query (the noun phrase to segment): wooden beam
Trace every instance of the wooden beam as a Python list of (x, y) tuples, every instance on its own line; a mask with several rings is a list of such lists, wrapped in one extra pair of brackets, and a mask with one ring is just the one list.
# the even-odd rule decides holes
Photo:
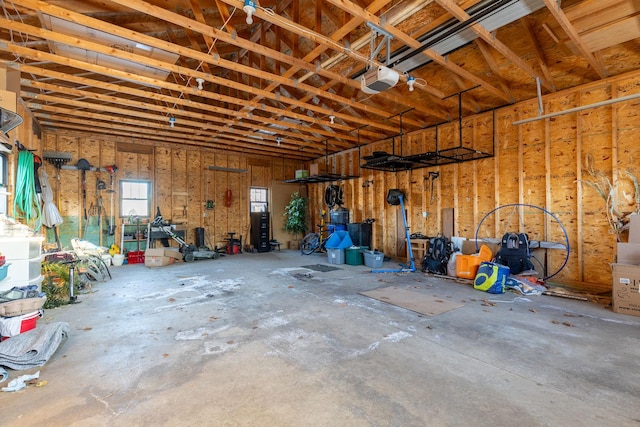
[(531, 24), (526, 17), (521, 20), (521, 25), (526, 36), (532, 48), (537, 60), (540, 67), (546, 79), (551, 83), (555, 90), (555, 85), (553, 81), (553, 78), (545, 61), (544, 55), (539, 45), (531, 27)]
[(559, 3), (555, 0), (543, 0), (548, 9), (565, 32), (573, 42), (578, 50), (591, 66), (593, 70), (597, 73), (600, 78), (606, 77), (606, 71), (602, 64), (596, 60), (596, 59), (588, 49), (581, 39), (578, 33), (565, 15), (561, 8)]
[[(531, 66), (527, 62), (517, 55), (503, 43), (496, 38), (485, 28), (481, 24), (477, 23), (469, 27), (487, 43), (528, 74), (535, 79), (539, 79), (543, 86), (551, 91), (555, 91), (555, 87), (543, 76), (539, 76)], [(436, 0), (437, 3), (453, 16), (461, 22), (467, 22), (471, 17), (468, 13), (451, 0)]]
[[(419, 41), (388, 24), (382, 24), (380, 18), (361, 8), (352, 2), (347, 0), (325, 0), (332, 4), (355, 16), (357, 16), (380, 27), (408, 46), (415, 49), (421, 49), (422, 47)], [(480, 78), (459, 66), (448, 61), (449, 60), (431, 49), (422, 50), (422, 54), (426, 56), (446, 69), (469, 81), (481, 86), (490, 93), (495, 96), (508, 102), (510, 102), (508, 95), (496, 88), (487, 81)]]
[[(180, 46), (137, 33), (58, 7), (35, 0), (16, 0), (16, 3), (26, 7), (39, 8), (42, 12), (64, 19), (73, 18), (74, 22), (103, 31), (198, 60), (204, 63), (214, 64), (228, 69), (240, 71), (244, 74), (251, 75), (270, 81), (295, 87), (311, 93), (315, 96), (326, 97), (339, 104), (348, 103), (354, 107), (385, 118), (391, 115), (388, 111), (372, 110), (367, 105), (358, 103), (318, 89), (310, 85), (302, 84), (290, 78), (268, 73), (211, 55)], [(263, 98), (277, 99), (277, 95), (268, 90), (262, 90), (214, 76), (208, 73), (200, 72), (121, 51), (86, 41), (3, 19), (0, 23), (10, 26), (18, 31), (26, 32), (37, 36), (67, 44), (76, 45), (102, 53), (154, 67), (193, 77), (199, 77), (216, 84), (223, 85), (257, 95)], [(321, 115), (333, 114), (333, 112), (311, 104), (289, 99), (282, 102), (293, 104), (297, 107), (312, 110)], [(331, 72), (331, 77), (352, 84), (356, 84), (351, 80)], [(368, 121), (355, 124), (361, 126), (378, 127), (379, 123)], [(244, 105), (246, 100), (229, 98), (229, 102)], [(192, 27), (201, 28), (204, 24), (189, 19)], [(173, 12), (160, 13), (155, 6), (151, 8), (161, 16), (169, 14), (173, 16)], [(276, 55), (272, 53), (277, 51), (270, 50), (271, 58), (282, 60), (281, 55)], [(203, 34), (209, 36), (211, 32), (207, 31), (203, 32), (199, 31)], [(180, 17), (178, 21), (182, 22), (188, 18)], [(349, 122), (349, 116), (344, 116), (345, 122)], [(137, 0), (131, 0), (140, 3), (145, 3)], [(305, 63), (309, 68), (312, 64)], [(388, 131), (394, 132), (389, 126)], [(340, 138), (339, 134), (332, 137)], [(282, 61), (288, 63), (292, 61)]]
[[(327, 37), (311, 30), (281, 16), (274, 14), (266, 13), (259, 9), (255, 12), (255, 15), (266, 21), (273, 23), (296, 33), (323, 46), (323, 52), (328, 49), (332, 49), (344, 56), (357, 61), (365, 65), (369, 64), (369, 58), (361, 54), (354, 49), (345, 47), (338, 42), (337, 33), (334, 33), (332, 37)], [(433, 111), (424, 111), (425, 107), (423, 103), (413, 101), (409, 98), (400, 96), (394, 96), (393, 101), (398, 105), (404, 106), (403, 110), (412, 108), (432, 115)], [(345, 78), (340, 75), (340, 78), (330, 77), (348, 85), (359, 87), (360, 83), (354, 80)], [(237, 7), (242, 7), (242, 2), (237, 0), (221, 0), (230, 5)], [(323, 75), (326, 70), (322, 67), (315, 67), (314, 73)], [(380, 94), (390, 95), (391, 94), (387, 91)], [(398, 123), (400, 119), (394, 118), (394, 122)], [(397, 116), (393, 112), (387, 116)], [(361, 18), (357, 24), (361, 23)], [(306, 56), (304, 59), (309, 60)]]

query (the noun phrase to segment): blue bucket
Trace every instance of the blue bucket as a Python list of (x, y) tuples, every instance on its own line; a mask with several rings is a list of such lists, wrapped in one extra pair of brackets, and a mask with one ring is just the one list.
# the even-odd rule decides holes
[(331, 234), (337, 231), (345, 231), (348, 229), (347, 228), (346, 224), (328, 224), (328, 233)]

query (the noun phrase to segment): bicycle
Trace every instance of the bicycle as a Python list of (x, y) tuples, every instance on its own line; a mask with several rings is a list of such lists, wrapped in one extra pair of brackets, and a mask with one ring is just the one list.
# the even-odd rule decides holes
[(307, 234), (302, 240), (300, 244), (300, 250), (303, 255), (308, 255), (317, 252), (326, 253), (326, 243), (329, 239), (333, 233), (328, 235), (327, 237), (324, 237), (324, 218), (325, 212), (321, 210), (321, 223), (317, 226), (320, 231)]

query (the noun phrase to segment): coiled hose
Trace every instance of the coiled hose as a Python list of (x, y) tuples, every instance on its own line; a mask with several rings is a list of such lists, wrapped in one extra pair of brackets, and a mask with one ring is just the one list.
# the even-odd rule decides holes
[(36, 192), (34, 169), (34, 154), (28, 151), (20, 151), (18, 157), (18, 162), (16, 182), (16, 192), (14, 200), (14, 214), (17, 219), (22, 219), (36, 231), (39, 231), (41, 224), (41, 207)]

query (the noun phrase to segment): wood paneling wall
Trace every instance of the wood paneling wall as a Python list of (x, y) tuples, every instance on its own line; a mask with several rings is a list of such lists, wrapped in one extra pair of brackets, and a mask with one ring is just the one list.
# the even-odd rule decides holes
[[(328, 162), (330, 171), (360, 176), (340, 183), (344, 188), (345, 206), (350, 212), (352, 222), (360, 222), (367, 218), (375, 218), (372, 245), (390, 256), (400, 257), (404, 250), (399, 235), (397, 207), (387, 205), (385, 199), (388, 189), (399, 188), (407, 194), (406, 207), (410, 231), (432, 236), (442, 233), (442, 209), (454, 208), (455, 235), (473, 239), (479, 223), (493, 209), (510, 204), (526, 204), (538, 207), (513, 210), (501, 208), (484, 220), (480, 236), (500, 237), (504, 231), (525, 231), (534, 239), (563, 242), (562, 230), (552, 218), (536, 208), (548, 210), (558, 218), (566, 230), (571, 248), (568, 264), (553, 280), (585, 287), (592, 285), (607, 288), (611, 282), (610, 263), (614, 262), (617, 237), (612, 231), (606, 216), (606, 203), (593, 188), (582, 182), (591, 177), (586, 171), (586, 157), (593, 158), (593, 167), (614, 182), (617, 208), (627, 214), (640, 208), (635, 203), (635, 189), (626, 172), (640, 178), (640, 99), (611, 104), (519, 125), (512, 122), (538, 115), (538, 99), (527, 101), (462, 119), (464, 147), (495, 153), (494, 157), (460, 163), (393, 173), (358, 168), (362, 157), (379, 150), (405, 155), (433, 151), (437, 140), (439, 150), (458, 146), (460, 127), (457, 121), (406, 135), (393, 141), (383, 141), (322, 158), (316, 162)], [(591, 104), (640, 92), (640, 73), (634, 72), (571, 90), (543, 96), (544, 114)], [(315, 184), (310, 187), (313, 222), (319, 223), (318, 211), (323, 205), (324, 190), (328, 184)], [(566, 252), (549, 250), (546, 255), (547, 272), (555, 272), (564, 262)], [(439, 177), (431, 182), (428, 172), (439, 172)]]
[[(149, 179), (152, 183), (152, 219), (158, 206), (164, 218), (176, 223), (185, 224), (187, 229), (186, 242), (195, 242), (194, 230), (198, 227), (204, 227), (208, 247), (224, 245), (229, 232), (235, 232), (237, 239), (241, 234), (244, 243), (249, 236), (249, 186), (269, 187), (272, 180), (285, 180), (293, 177), (296, 169), (300, 168), (299, 162), (222, 153), (204, 148), (178, 148), (174, 146), (152, 144), (145, 141), (131, 141), (96, 136), (89, 133), (59, 131), (45, 133), (43, 137), (43, 150), (72, 153), (73, 159), (69, 164), (74, 166), (79, 158), (86, 158), (92, 166), (104, 167), (113, 164), (117, 165), (116, 190), (120, 179)], [(62, 245), (68, 245), (71, 238), (83, 235), (82, 205), (80, 171), (62, 169), (60, 173), (59, 209), (65, 220), (61, 228)], [(109, 174), (104, 171), (87, 172), (87, 196), (88, 204), (96, 200), (96, 179), (102, 179), (109, 185)], [(116, 194), (115, 205), (117, 231), (114, 236), (103, 235), (103, 245), (120, 242), (120, 228), (121, 220), (118, 216), (119, 208)], [(93, 217), (87, 231), (87, 239), (98, 244), (99, 229)], [(247, 169), (247, 173), (209, 170), (208, 166), (236, 169)], [(206, 209), (206, 200), (213, 200), (216, 206), (213, 210)], [(105, 207), (109, 209), (109, 193), (103, 192)], [(53, 178), (57, 172), (48, 164), (47, 169)], [(103, 218), (104, 230), (109, 212)]]

